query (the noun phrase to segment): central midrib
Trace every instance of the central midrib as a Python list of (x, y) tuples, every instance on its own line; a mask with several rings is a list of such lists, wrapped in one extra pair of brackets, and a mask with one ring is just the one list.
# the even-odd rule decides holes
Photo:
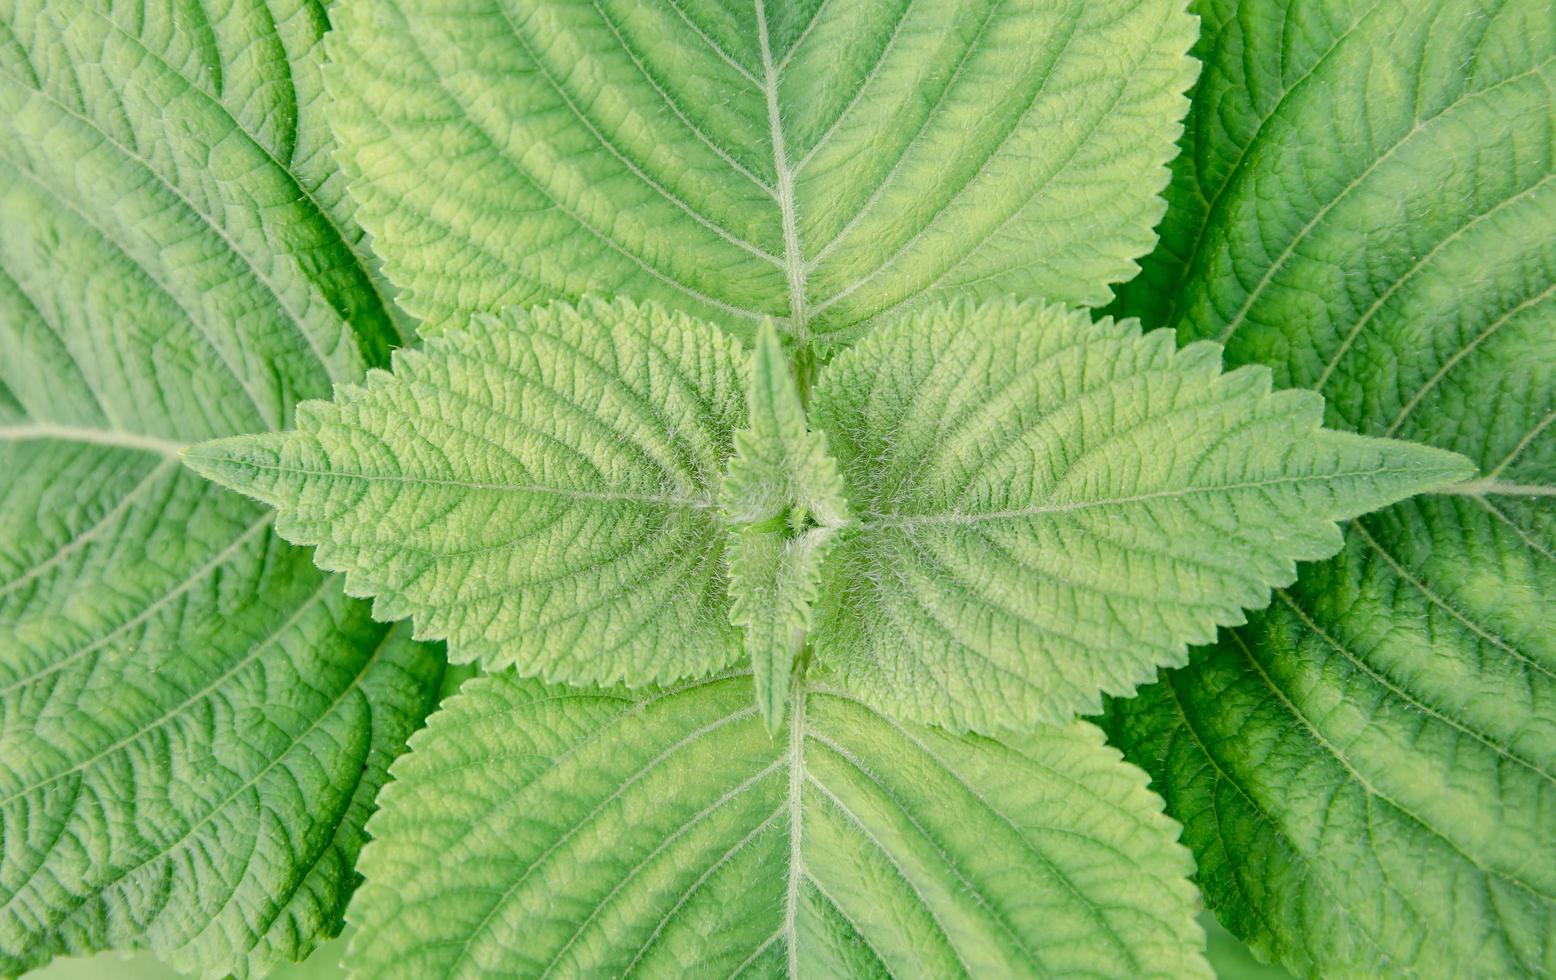
[(764, 0), (754, 0), (760, 50), (764, 75), (763, 82), (775, 170), (777, 201), (779, 207), (783, 241), (783, 258), (789, 298), (789, 328), (797, 343), (803, 347), (809, 341), (808, 314), (806, 295), (806, 269), (799, 242), (793, 168), (789, 165), (785, 138), (783, 133), (779, 100), (779, 74), (772, 56)]
[(807, 692), (804, 682), (800, 680), (792, 685), (789, 734), (788, 785), (789, 848), (783, 930), (786, 939), (788, 976), (798, 978), (798, 941), (797, 928), (800, 879), (803, 873), (802, 794), (805, 779), (803, 745), (805, 737)]
[[(764, 0), (753, 0), (763, 72), (763, 82), (772, 148), (783, 241), (783, 261), (789, 296), (788, 329), (798, 348), (791, 369), (795, 371), (804, 404), (808, 400), (810, 364), (806, 269), (799, 239), (793, 168), (789, 164), (779, 101), (779, 74), (772, 56)], [(790, 698), (788, 815), (789, 819), (789, 858), (782, 932), (785, 938), (788, 977), (799, 977), (798, 910), (803, 848), (802, 792), (804, 783), (805, 691), (802, 681), (793, 685)]]

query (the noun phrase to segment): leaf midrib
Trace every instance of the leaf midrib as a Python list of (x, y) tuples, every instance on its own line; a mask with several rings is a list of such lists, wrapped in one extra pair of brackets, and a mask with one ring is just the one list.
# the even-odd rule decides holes
[[(788, 698), (790, 705), (788, 765), (789, 775), (787, 805), (789, 825), (789, 863), (785, 894), (784, 915), (781, 932), (785, 939), (787, 968), (790, 980), (799, 980), (798, 958), (799, 954), (798, 929), (799, 893), (801, 879), (806, 876), (803, 860), (803, 790), (807, 777), (804, 759), (804, 741), (807, 736), (807, 693), (802, 682), (793, 685)], [(803, 663), (795, 672), (802, 678), (804, 673)]]
[(1027, 518), (1049, 514), (1068, 513), (1102, 507), (1121, 506), (1161, 499), (1167, 499), (1203, 494), (1214, 494), (1310, 482), (1328, 483), (1340, 479), (1419, 474), (1419, 470), (1405, 467), (1377, 467), (1368, 469), (1272, 478), (1266, 480), (1177, 488), (1119, 497), (1041, 504), (1029, 507), (997, 511), (900, 514), (868, 512), (861, 519), (861, 525), (868, 529), (893, 528), (908, 530), (921, 526), (968, 525), (990, 521)]
[[(360, 481), (366, 483), (399, 483), (417, 486), (442, 487), (467, 490), (546, 495), (577, 501), (624, 502), (702, 510), (716, 509), (717, 505), (708, 495), (687, 496), (672, 494), (651, 494), (612, 490), (588, 491), (541, 484), (502, 483), (426, 476), (419, 474), (385, 474), (333, 469), (317, 469), (245, 460), (240, 466), (288, 476), (313, 477)], [(187, 461), (226, 464), (231, 460), (185, 452), (182, 457)]]
[(0, 441), (59, 441), (154, 453), (167, 458), (177, 458), (187, 445), (174, 440), (124, 430), (42, 422), (32, 422), (24, 425), (0, 426)]
[[(598, 127), (550, 69), (503, 4), (498, 4), (513, 37), (528, 58), (575, 119), (584, 127), (599, 146), (618, 161), (634, 176), (697, 223), (725, 242), (762, 261), (777, 265), (780, 259), (721, 224), (656, 179), (642, 167), (609, 136)], [(595, 1), (596, 9), (620, 42), (620, 34)], [(642, 70), (634, 53), (623, 44), (630, 58)], [(659, 92), (658, 85), (650, 79), (651, 85)]]
[(776, 179), (776, 188), (783, 242), (783, 263), (789, 298), (789, 323), (796, 340), (803, 345), (809, 341), (809, 328), (806, 291), (807, 287), (807, 267), (802, 254), (799, 240), (795, 194), (795, 170), (789, 166), (786, 140), (783, 132), (779, 94), (779, 75), (772, 58), (764, 0), (753, 0), (763, 69), (762, 89), (766, 103)]

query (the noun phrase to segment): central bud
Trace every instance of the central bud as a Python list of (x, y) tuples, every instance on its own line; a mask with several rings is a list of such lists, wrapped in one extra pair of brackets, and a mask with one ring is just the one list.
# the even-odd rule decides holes
[(734, 434), (735, 451), (722, 485), (721, 504), (732, 528), (726, 551), (734, 622), (745, 630), (758, 701), (770, 731), (776, 734), (782, 726), (790, 683), (806, 647), (824, 564), (840, 533), (850, 523), (840, 472), (821, 434), (810, 430), (793, 366), (770, 320), (760, 328), (751, 367), (747, 426)]

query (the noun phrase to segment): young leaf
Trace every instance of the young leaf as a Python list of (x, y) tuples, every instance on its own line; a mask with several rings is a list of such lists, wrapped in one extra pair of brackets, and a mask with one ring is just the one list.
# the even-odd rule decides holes
[(847, 505), (842, 478), (835, 461), (828, 453), (824, 435), (810, 430), (793, 368), (770, 321), (759, 330), (752, 361), (750, 394), (748, 400), (750, 425), (734, 435), (735, 452), (722, 487), (721, 501), (732, 523), (759, 525), (778, 519), (835, 528), (847, 523)]
[(754, 692), (769, 732), (776, 736), (782, 727), (792, 671), (805, 646), (811, 625), (824, 563), (836, 544), (837, 529), (818, 526), (794, 535), (744, 528), (733, 532), (730, 547), (731, 619), (745, 629), (745, 640), (751, 663)]
[(354, 976), (976, 976), (1051, 975), (1209, 977), (1187, 874), (1190, 864), (1139, 772), (1121, 762), (1090, 724), (1042, 729), (1001, 742), (893, 722), (825, 686), (800, 690), (785, 738), (775, 743), (762, 728), (748, 677), (727, 677), (644, 694), (551, 688), (503, 674), (474, 680), (438, 715), (395, 769), (362, 861), (367, 880), (349, 913), (358, 928), (347, 959)]
[(432, 703), (442, 665), (438, 653), (379, 623), (271, 532), (269, 514), (180, 468), (176, 451), (193, 440), (290, 424), (294, 401), (358, 376), (394, 341), (394, 328), (329, 174), (326, 133), (312, 107), (318, 94), (317, 43), (325, 25), (316, 3), (135, 3), (20, 0), (0, 7), (0, 377), (0, 976), (19, 974), (59, 953), (136, 946), (204, 976), (246, 975), (303, 955), (339, 927), (365, 818), (389, 761)]
[(799, 338), (846, 339), (883, 314), (930, 298), (1035, 294), (1080, 304), (1103, 302), (1149, 248), (1194, 62), (1185, 55), (1195, 33), (1183, 0), (961, 0), (896, 4), (602, 0), (588, 4), (501, 0), (433, 0), (414, 4), (345, 3), (331, 44), (330, 111), (363, 218), (408, 304), (434, 331), (480, 313), (597, 293), (655, 300), (749, 335), (765, 317), (782, 317), (784, 330)]
[(1162, 245), (1124, 307), (1190, 338), (1222, 338), (1232, 363), (1267, 362), (1282, 383), (1323, 392), (1332, 426), (1410, 438), (1467, 454), (1485, 475), (1452, 495), (1418, 499), (1354, 523), (1336, 560), (1307, 570), (1268, 610), (1135, 701), (1118, 703), (1118, 732), (1135, 758), (1148, 765), (1197, 853), (1206, 900), (1234, 933), (1303, 974), (1536, 976), (1556, 971), (1556, 515), (1556, 172), (1552, 152), (1556, 12), (1546, 1), (1385, 3), (1204, 2), (1206, 67)]
[(856, 523), (834, 556), (813, 639), (819, 657), (874, 706), (909, 718), (984, 731), (1099, 710), (1099, 692), (1128, 693), (1163, 666), (1184, 662), (1186, 643), (1205, 642), (1295, 577), (1295, 561), (1325, 558), (1341, 547), (1336, 522), (1471, 474), (1469, 462), (1451, 452), (1319, 429), (1322, 400), (1307, 392), (1273, 392), (1265, 369), (1220, 370), (1220, 348), (1207, 342), (1178, 350), (1169, 331), (1141, 336), (1136, 322), (1100, 321), (1058, 307), (1008, 302), (978, 307), (968, 304), (911, 314), (839, 356), (824, 372), (813, 400), (815, 425), (826, 433), (846, 476)]
[(750, 427), (734, 434), (735, 453), (722, 487), (723, 508), (736, 527), (730, 543), (730, 581), (733, 622), (745, 628), (757, 699), (769, 730), (776, 735), (781, 726), (791, 671), (805, 644), (825, 558), (835, 543), (837, 531), (848, 519), (841, 475), (820, 433), (810, 431), (795, 374), (770, 321), (759, 330), (751, 370)]
[(581, 683), (666, 681), (728, 666), (742, 649), (731, 623), (722, 551), (727, 531), (714, 494), (731, 452), (731, 431), (744, 421), (745, 358), (736, 342), (709, 325), (655, 308), (590, 300), (578, 308), (559, 305), (472, 321), (468, 328), (394, 356), (394, 374), (374, 373), (363, 387), (338, 387), (336, 402), (300, 406), (296, 432), (217, 440), (187, 451), (185, 461), (208, 477), (278, 508), (278, 532), (296, 543), (314, 545), (320, 567), (346, 572), (349, 593), (374, 597), (379, 618), (414, 617), (419, 635), (451, 640), (451, 658)]

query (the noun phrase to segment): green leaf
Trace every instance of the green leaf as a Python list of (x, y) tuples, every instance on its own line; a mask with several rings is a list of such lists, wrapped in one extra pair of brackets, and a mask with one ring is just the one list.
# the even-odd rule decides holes
[(411, 4), (346, 3), (331, 43), (330, 113), (363, 218), (407, 304), (434, 331), (482, 313), (599, 293), (662, 302), (749, 336), (765, 317), (778, 317), (797, 339), (846, 340), (889, 311), (948, 296), (1040, 295), (1079, 304), (1104, 302), (1152, 245), (1166, 169), (1196, 66), (1186, 55), (1195, 32), (1182, 0), (948, 0), (932, 3), (723, 3), (712, 0), (609, 0), (588, 4), (504, 0), (436, 0)]
[(1295, 577), (1295, 562), (1332, 556), (1342, 541), (1335, 522), (1471, 474), (1469, 461), (1442, 450), (1319, 429), (1322, 400), (1308, 392), (1271, 392), (1269, 372), (1259, 367), (1221, 373), (1219, 346), (1201, 342), (1178, 351), (1169, 331), (1142, 336), (1135, 321), (1099, 321), (1061, 307), (1008, 303), (914, 312), (843, 353), (824, 372), (814, 397), (814, 423), (826, 434), (843, 470), (857, 523), (834, 555), (813, 639), (819, 657), (869, 703), (905, 718), (985, 731), (1067, 718), (1100, 708), (1099, 691), (1125, 695), (1163, 666), (1185, 662), (1185, 643), (1205, 642)]
[(769, 732), (776, 736), (782, 727), (793, 668), (805, 649), (822, 575), (823, 564), (837, 543), (835, 528), (815, 527), (795, 535), (737, 528), (730, 541), (731, 621), (745, 628), (745, 640), (750, 659), (755, 694)]
[(368, 880), (349, 911), (358, 930), (347, 957), (355, 976), (1006, 976), (1052, 975), (1208, 977), (1185, 855), (1144, 781), (1087, 723), (1040, 729), (1002, 742), (892, 722), (839, 691), (802, 687), (784, 740), (771, 740), (760, 723), (748, 677), (725, 677), (643, 694), (550, 688), (502, 674), (473, 681), (429, 725), (395, 769), (362, 860)]
[(735, 527), (730, 543), (731, 618), (745, 629), (756, 695), (769, 731), (776, 735), (781, 729), (792, 667), (804, 651), (824, 562), (836, 542), (837, 530), (849, 521), (841, 474), (828, 452), (824, 435), (810, 430), (795, 373), (806, 371), (806, 366), (791, 364), (769, 320), (760, 328), (752, 361), (748, 427), (734, 434), (735, 449), (722, 488), (723, 507)]
[(1197, 853), (1207, 901), (1233, 932), (1304, 975), (1538, 976), (1556, 972), (1556, 499), (1556, 167), (1553, 162), (1556, 13), (1547, 1), (1390, 3), (1203, 2), (1205, 68), (1160, 250), (1123, 306), (1188, 338), (1223, 338), (1231, 363), (1267, 362), (1280, 383), (1322, 391), (1333, 427), (1414, 439), (1463, 453), (1479, 464), (1483, 479), (1355, 522), (1337, 559), (1310, 569), (1263, 614), (1134, 702), (1117, 704), (1117, 730), (1134, 757), (1149, 767)]
[(835, 528), (848, 522), (846, 497), (837, 464), (828, 453), (824, 435), (809, 429), (804, 405), (795, 376), (796, 368), (785, 354), (771, 321), (761, 327), (752, 359), (750, 394), (748, 400), (749, 426), (734, 434), (735, 451), (722, 487), (722, 503), (732, 523), (758, 525), (777, 520)]
[(15, 975), (63, 952), (144, 946), (187, 971), (241, 977), (303, 954), (339, 927), (365, 819), (389, 761), (432, 703), (442, 666), (438, 653), (381, 624), (273, 534), (268, 513), (193, 476), (176, 463), (180, 446), (217, 435), (289, 425), (296, 398), (324, 393), (381, 358), (396, 334), (327, 160), (328, 137), (316, 112), (323, 16), (317, 3), (146, 4), (24, 0), (0, 6), (0, 476), (0, 975)]
[(727, 532), (716, 498), (734, 427), (744, 422), (745, 358), (736, 342), (705, 323), (655, 308), (590, 300), (577, 309), (562, 304), (472, 321), (468, 328), (394, 356), (394, 374), (374, 373), (363, 387), (339, 386), (336, 401), (302, 405), (296, 432), (217, 440), (187, 451), (185, 461), (203, 474), (279, 509), (278, 531), (291, 542), (317, 546), (315, 560), (326, 569), (346, 572), (348, 593), (374, 597), (375, 614), (386, 620), (414, 616), (419, 637), (449, 639), (452, 658), (577, 683), (666, 681), (728, 666), (741, 650), (731, 622), (722, 550)]

